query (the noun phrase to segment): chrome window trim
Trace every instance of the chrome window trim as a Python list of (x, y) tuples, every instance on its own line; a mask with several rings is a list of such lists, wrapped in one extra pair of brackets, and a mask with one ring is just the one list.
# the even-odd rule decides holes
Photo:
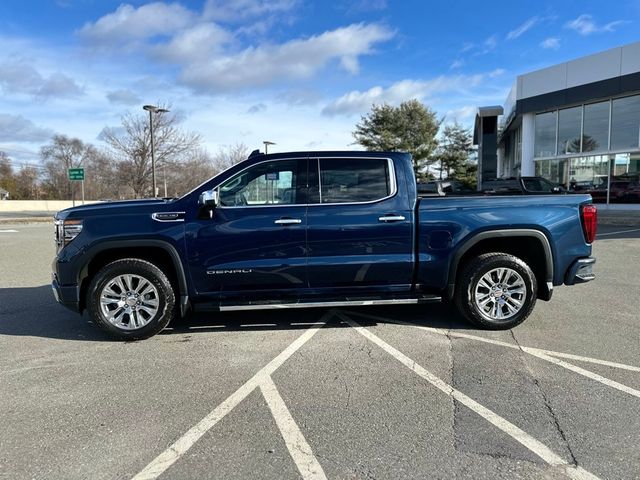
[[(310, 157), (310, 159), (318, 160), (318, 167), (319, 203), (309, 203), (308, 207), (323, 206), (352, 205), (362, 205), (378, 203), (391, 198), (397, 194), (397, 184), (394, 161), (388, 157), (360, 157), (338, 156), (333, 156), (331, 157)], [(389, 177), (391, 190), (389, 195), (378, 199), (361, 202), (349, 202), (327, 203), (322, 203), (322, 190), (320, 164), (322, 159), (363, 159), (367, 160), (376, 159), (386, 160), (389, 167)]]
[[(341, 205), (364, 205), (377, 203), (394, 197), (397, 193), (397, 182), (394, 162), (391, 158), (387, 157), (367, 156), (369, 157), (353, 156), (329, 156), (317, 157), (314, 156), (310, 157), (302, 157), (271, 159), (262, 161), (249, 166), (238, 172), (236, 176), (241, 174), (248, 169), (264, 163), (291, 160), (318, 160), (318, 176), (319, 196), (321, 194), (320, 161), (323, 159), (362, 159), (366, 160), (377, 159), (387, 160), (389, 167), (389, 172), (391, 183), (391, 193), (385, 197), (371, 201), (359, 202), (329, 203), (281, 204), (253, 205), (231, 206), (218, 206), (215, 208), (226, 209), (266, 208), (299, 207), (332, 206)], [(219, 189), (221, 185), (217, 184), (212, 190)]]

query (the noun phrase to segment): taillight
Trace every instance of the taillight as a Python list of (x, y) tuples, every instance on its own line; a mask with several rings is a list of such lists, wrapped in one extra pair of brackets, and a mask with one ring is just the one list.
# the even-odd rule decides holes
[(591, 204), (586, 204), (581, 207), (581, 218), (583, 230), (586, 242), (590, 244), (594, 242), (596, 236), (597, 228), (597, 209), (595, 205)]

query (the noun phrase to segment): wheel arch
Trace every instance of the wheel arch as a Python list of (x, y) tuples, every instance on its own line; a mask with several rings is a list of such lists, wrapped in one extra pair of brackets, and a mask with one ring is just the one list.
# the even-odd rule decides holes
[(78, 274), (78, 284), (80, 288), (80, 312), (86, 307), (86, 295), (89, 283), (95, 274), (108, 263), (123, 258), (137, 258), (149, 261), (165, 272), (180, 297), (180, 312), (183, 317), (189, 308), (188, 286), (185, 271), (179, 255), (175, 247), (166, 241), (154, 239), (138, 239), (134, 240), (110, 241), (101, 243), (91, 248), (86, 255), (88, 259)]
[[(501, 229), (481, 232), (464, 241), (457, 249), (453, 255), (450, 265), (446, 294), (448, 299), (453, 299), (457, 278), (460, 270), (470, 258), (484, 253), (499, 252), (510, 254), (520, 258), (528, 264), (535, 274), (538, 282), (538, 297), (542, 300), (549, 300), (552, 294), (554, 269), (552, 248), (548, 238), (542, 231), (534, 229)], [(519, 238), (522, 242), (514, 242)]]

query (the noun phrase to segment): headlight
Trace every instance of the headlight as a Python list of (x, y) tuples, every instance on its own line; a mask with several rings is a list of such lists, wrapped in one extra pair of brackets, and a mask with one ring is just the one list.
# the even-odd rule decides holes
[(60, 246), (65, 246), (75, 238), (79, 235), (83, 227), (82, 220), (78, 219), (70, 219), (66, 220), (58, 220), (55, 222), (56, 228), (56, 243)]

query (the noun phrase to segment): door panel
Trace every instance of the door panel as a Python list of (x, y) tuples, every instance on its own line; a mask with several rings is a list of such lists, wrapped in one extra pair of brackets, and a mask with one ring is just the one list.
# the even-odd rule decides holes
[[(391, 161), (384, 160), (385, 165), (380, 164), (380, 159), (320, 159), (318, 203), (309, 205), (307, 217), (307, 239), (309, 251), (308, 274), (310, 287), (315, 289), (356, 290), (360, 288), (388, 290), (394, 287), (405, 290), (411, 283), (413, 268), (413, 211), (407, 207), (408, 201), (398, 194)], [(310, 172), (316, 167), (317, 162), (313, 159), (310, 163)], [(310, 183), (310, 199), (314, 189)]]
[(306, 268), (306, 180), (307, 160), (303, 159), (266, 162), (250, 167), (229, 180), (219, 187), (221, 205), (214, 210), (213, 218), (195, 219), (187, 225), (187, 247), (191, 276), (198, 293), (223, 294), (252, 291), (269, 291), (307, 287)]

